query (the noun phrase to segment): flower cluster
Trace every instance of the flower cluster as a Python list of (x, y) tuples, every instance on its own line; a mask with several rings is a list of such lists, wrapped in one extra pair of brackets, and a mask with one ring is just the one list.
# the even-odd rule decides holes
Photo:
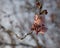
[[(43, 33), (47, 31), (47, 27), (45, 27), (45, 16), (43, 16), (43, 14), (46, 15), (48, 13), (47, 10), (41, 10), (43, 11), (39, 12), (41, 14), (35, 14), (34, 18), (34, 22), (32, 26), (31, 30), (35, 31), (37, 35), (40, 31), (41, 34), (45, 34)], [(42, 5), (38, 2), (37, 1), (36, 6), (37, 8), (41, 9)]]
[(39, 32), (43, 34), (45, 34), (43, 33), (47, 31), (47, 27), (46, 29), (44, 22), (45, 24), (45, 18), (42, 16), (35, 15), (34, 20), (34, 22), (31, 29), (32, 30), (36, 31), (36, 34), (40, 33)]

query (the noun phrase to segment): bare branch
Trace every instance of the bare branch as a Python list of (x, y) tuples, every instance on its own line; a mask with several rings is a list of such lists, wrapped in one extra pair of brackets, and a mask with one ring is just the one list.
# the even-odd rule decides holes
[(36, 46), (29, 45), (24, 43), (15, 44), (11, 43), (5, 43), (7, 42), (3, 43), (5, 42), (0, 42), (0, 46), (1, 45), (5, 44), (3, 45), (13, 46), (21, 46), (19, 45), (30, 47), (36, 48)]

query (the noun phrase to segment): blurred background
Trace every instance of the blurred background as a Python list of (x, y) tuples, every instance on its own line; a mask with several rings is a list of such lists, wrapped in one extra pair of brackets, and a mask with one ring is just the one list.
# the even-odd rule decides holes
[[(60, 0), (39, 0), (43, 5), (43, 11), (45, 9), (49, 12), (47, 13), (49, 14), (45, 15), (46, 23), (46, 27), (48, 28), (47, 32), (43, 35), (39, 33), (37, 36), (35, 32), (31, 33), (33, 34), (27, 36), (27, 37), (22, 40), (18, 39), (16, 35), (15, 36), (16, 33), (19, 37), (22, 37), (31, 31), (30, 30), (32, 24), (34, 20), (34, 16), (37, 11), (35, 6), (35, 2), (37, 1), (33, 0), (0, 0), (0, 48), (60, 48), (60, 34), (59, 36), (60, 32)], [(15, 34), (11, 34), (14, 33), (15, 33)]]

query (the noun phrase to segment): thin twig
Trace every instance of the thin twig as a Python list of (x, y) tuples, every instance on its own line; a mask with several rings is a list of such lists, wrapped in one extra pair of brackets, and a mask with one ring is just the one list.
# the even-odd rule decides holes
[(16, 34), (15, 34), (18, 39), (22, 40), (26, 38), (27, 36), (32, 34), (32, 32), (27, 33), (24, 37), (20, 38), (22, 37), (20, 37)]
[(13, 35), (16, 35), (17, 38), (21, 40), (25, 39), (27, 36), (32, 34), (32, 31), (28, 33), (23, 37), (18, 36), (18, 35), (10, 30), (8, 30), (4, 32), (10, 32), (12, 36)]

